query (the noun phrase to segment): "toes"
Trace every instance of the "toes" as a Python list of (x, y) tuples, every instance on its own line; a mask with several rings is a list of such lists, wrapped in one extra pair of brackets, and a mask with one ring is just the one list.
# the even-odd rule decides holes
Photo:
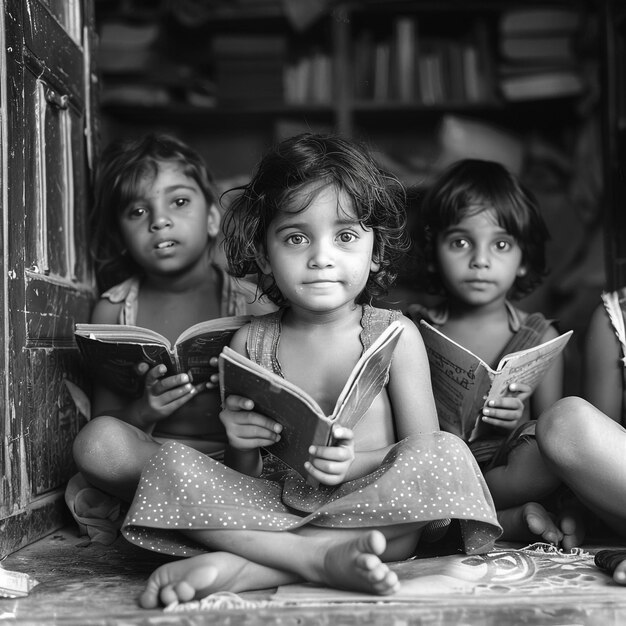
[(369, 553), (361, 553), (356, 557), (355, 564), (358, 568), (362, 570), (369, 576), (375, 575), (377, 569), (382, 563), (377, 555)]
[(142, 608), (146, 609), (150, 609), (158, 607), (157, 594), (149, 590), (145, 590), (141, 595), (139, 599), (139, 603)]
[(536, 503), (528, 503), (525, 508), (525, 522), (528, 528), (532, 533), (541, 537), (544, 541), (555, 544), (559, 544), (563, 538), (563, 533), (557, 527), (545, 509), (540, 505)]
[(545, 518), (535, 512), (527, 513), (525, 520), (527, 526), (531, 532), (537, 535), (542, 535), (550, 530), (547, 527), (547, 523)]
[(399, 589), (400, 585), (398, 578), (395, 572), (388, 570), (382, 580), (375, 584), (375, 590), (377, 594), (385, 595), (395, 593)]
[(367, 534), (365, 538), (367, 545), (368, 551), (374, 554), (379, 556), (383, 554), (387, 546), (385, 536), (379, 530), (374, 530)]
[(153, 580), (155, 579), (150, 578), (147, 583), (145, 589), (140, 596), (139, 601), (140, 606), (146, 609), (155, 608), (158, 606), (159, 602), (158, 598), (159, 594), (159, 585)]
[(373, 562), (368, 568), (367, 576), (367, 580), (372, 583), (376, 584), (381, 582), (385, 579), (389, 572), (388, 566), (380, 561), (377, 557), (373, 557), (378, 561), (374, 566)]
[(562, 530), (565, 535), (574, 535), (577, 529), (577, 525), (576, 520), (569, 516), (565, 516), (561, 518), (561, 519), (559, 524)]
[(196, 591), (193, 586), (186, 581), (180, 581), (174, 588), (177, 598), (178, 602), (187, 602), (191, 601), (195, 599)]
[(178, 601), (178, 597), (174, 588), (173, 584), (168, 584), (161, 588), (159, 595), (161, 602), (164, 606), (168, 606), (168, 605)]
[(563, 537), (562, 533), (555, 529), (550, 529), (543, 534), (542, 537), (546, 542), (557, 545), (560, 544)]

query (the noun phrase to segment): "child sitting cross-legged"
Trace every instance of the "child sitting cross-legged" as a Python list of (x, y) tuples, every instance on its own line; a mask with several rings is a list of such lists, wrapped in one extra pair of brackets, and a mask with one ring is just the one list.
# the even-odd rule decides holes
[(245, 591), (305, 580), (380, 595), (395, 593), (400, 584), (385, 562), (413, 556), (425, 526), (443, 519), (460, 519), (466, 552), (488, 551), (500, 532), (490, 496), (479, 469), (463, 440), (439, 431), (425, 348), (416, 327), (398, 311), (374, 308), (368, 302), (391, 284), (398, 255), (406, 248), (404, 193), (399, 183), (381, 171), (365, 148), (334, 135), (307, 134), (284, 140), (262, 159), (250, 183), (233, 203), (227, 216), (226, 253), (234, 275), (257, 272), (264, 290), (281, 309), (256, 319), (236, 333), (230, 347), (308, 392), (329, 413), (359, 357), (391, 322), (400, 319), (403, 330), (391, 361), (386, 385), (353, 430), (335, 426), (332, 445), (311, 447), (306, 471), (322, 484), (317, 490), (292, 471), (266, 472), (260, 449), (281, 439), (281, 425), (256, 411), (248, 398), (228, 395), (221, 416), (229, 439), (225, 465), (180, 443), (166, 443), (148, 462), (123, 527), (124, 537), (148, 549), (191, 558), (163, 565), (152, 574), (139, 601), (145, 608), (200, 598), (217, 591)]
[[(420, 257), (418, 287), (443, 298), (436, 308), (414, 303), (407, 312), (416, 323), (423, 319), (494, 367), (504, 355), (546, 342), (558, 336), (555, 326), (540, 313), (528, 313), (513, 305), (512, 300), (530, 293), (545, 274), (545, 248), (548, 232), (535, 197), (500, 163), (476, 159), (464, 159), (453, 164), (440, 175), (426, 193), (420, 207), (417, 232)], [(555, 518), (553, 496), (562, 482), (547, 466), (539, 450), (534, 436), (537, 417), (562, 397), (563, 377), (563, 359), (559, 355), (531, 396), (529, 386), (518, 382), (510, 385), (509, 396), (490, 402), (482, 410), (477, 438), (469, 444), (481, 468), (497, 508), (504, 539), (522, 541), (542, 539), (569, 548), (581, 542), (579, 522), (571, 512), (557, 511)]]
[[(592, 315), (585, 339), (583, 354), (583, 394), (585, 399), (574, 397), (565, 398), (539, 417), (537, 429), (538, 444), (550, 468), (568, 487), (582, 506), (589, 530), (595, 538), (623, 544), (626, 537), (626, 287), (602, 294), (602, 301)], [(626, 585), (626, 548), (600, 550), (596, 555), (596, 563), (611, 573), (618, 584)]]
[[(108, 284), (90, 315), (92, 323), (137, 325), (158, 331), (173, 342), (181, 332), (196, 323), (219, 317), (269, 312), (275, 308), (269, 301), (255, 301), (256, 285), (231, 277), (216, 261), (221, 214), (218, 208), (218, 194), (212, 177), (200, 155), (180, 140), (167, 135), (149, 134), (138, 139), (113, 143), (104, 150), (98, 165), (93, 216), (93, 247), (100, 283)], [(126, 397), (106, 387), (98, 380), (93, 380), (92, 418), (78, 434), (73, 445), (74, 458), (89, 491), (94, 486), (124, 502), (132, 501), (145, 461), (167, 440), (179, 440), (217, 458), (223, 457), (227, 434), (218, 416), (221, 407), (218, 392), (207, 393), (207, 385), (193, 385), (187, 373), (168, 376), (164, 364), (149, 368), (146, 363), (137, 363), (138, 371), (144, 375), (143, 391), (139, 397)], [(75, 511), (76, 501), (68, 499), (71, 510), (82, 521), (87, 514)]]

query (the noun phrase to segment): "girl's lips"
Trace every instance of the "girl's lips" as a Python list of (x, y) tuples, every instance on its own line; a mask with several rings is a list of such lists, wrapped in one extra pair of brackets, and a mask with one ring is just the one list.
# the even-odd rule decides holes
[(155, 243), (155, 248), (158, 249), (163, 249), (168, 248), (175, 245), (175, 242), (172, 240), (164, 240), (166, 241), (161, 241), (156, 244)]

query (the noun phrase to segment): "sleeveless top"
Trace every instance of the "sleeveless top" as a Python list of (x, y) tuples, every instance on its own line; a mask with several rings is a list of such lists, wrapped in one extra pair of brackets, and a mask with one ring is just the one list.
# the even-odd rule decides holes
[[(185, 557), (207, 551), (184, 534), (191, 529), (259, 530), (273, 532), (290, 531), (300, 528), (354, 529), (422, 523), (426, 527), (419, 541), (425, 541), (430, 532), (441, 534), (452, 519), (458, 519), (463, 549), (468, 553), (488, 552), (501, 532), (488, 488), (467, 446), (455, 435), (437, 431), (407, 436), (392, 446), (377, 469), (366, 475), (332, 486), (313, 487), (292, 470), (265, 457), (263, 474), (260, 478), (244, 475), (193, 449), (175, 442), (166, 442), (146, 463), (138, 488), (123, 525), (122, 532), (127, 540), (150, 550)], [(248, 340), (250, 357), (280, 372), (276, 352), (280, 331), (281, 310), (252, 320)], [(363, 305), (361, 340), (364, 350), (387, 325), (403, 316), (401, 312), (378, 309)]]
[(616, 336), (620, 344), (622, 352), (623, 375), (622, 394), (622, 412), (626, 411), (626, 326), (625, 322), (626, 314), (626, 287), (623, 287), (618, 290), (611, 292), (606, 292), (602, 293), (601, 298)]
[[(525, 403), (524, 414), (518, 426), (509, 435), (501, 434), (495, 429), (490, 429), (468, 445), (480, 466), (485, 470), (505, 462), (508, 452), (526, 438), (534, 435), (535, 421), (530, 414), (529, 404)], [(522, 320), (521, 312), (513, 306), (510, 302), (506, 301), (506, 305), (509, 327), (514, 334), (504, 346), (497, 358), (496, 362), (509, 353), (525, 349), (542, 343), (545, 333), (554, 322), (538, 312), (529, 314), (526, 319)], [(447, 307), (443, 306), (438, 308), (429, 309), (420, 305), (411, 305), (409, 312), (411, 318), (419, 326), (419, 320), (424, 319), (433, 326), (441, 326), (447, 321), (448, 315)]]
[[(249, 359), (278, 375), (284, 377), (278, 360), (277, 353), (281, 329), (281, 319), (285, 309), (283, 308), (271, 313), (253, 318), (249, 326), (246, 345)], [(404, 316), (401, 311), (376, 308), (364, 303), (362, 309), (360, 341), (365, 352), (371, 345), (392, 322), (400, 319)]]
[[(253, 314), (256, 312), (251, 310), (251, 305), (256, 297), (256, 286), (248, 281), (235, 278), (228, 274), (223, 268), (216, 264), (211, 264), (220, 277), (222, 286), (221, 292), (220, 313), (222, 317)], [(119, 312), (118, 324), (136, 325), (138, 310), (138, 298), (141, 280), (141, 276), (135, 275), (104, 292), (100, 297), (107, 299), (113, 304), (124, 303)], [(265, 312), (274, 307), (268, 303), (264, 305), (260, 304)]]
[[(537, 312), (529, 314), (526, 319), (522, 320), (521, 312), (507, 300), (505, 304), (507, 312), (509, 327), (514, 334), (503, 348), (498, 356), (497, 361), (511, 352), (522, 350), (542, 343), (545, 333), (555, 321), (549, 320), (542, 314)], [(442, 327), (448, 320), (448, 311), (446, 306), (428, 308), (418, 304), (409, 306), (409, 317), (419, 326), (419, 322), (422, 318), (435, 327)]]

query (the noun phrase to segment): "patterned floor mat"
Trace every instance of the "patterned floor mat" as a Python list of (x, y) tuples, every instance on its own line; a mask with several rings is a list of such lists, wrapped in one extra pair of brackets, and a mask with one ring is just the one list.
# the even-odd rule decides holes
[[(612, 578), (594, 565), (594, 553), (580, 548), (566, 553), (546, 543), (535, 543), (520, 549), (499, 549), (484, 555), (453, 555), (392, 563), (391, 568), (400, 576), (401, 589), (392, 596), (376, 596), (332, 589), (310, 584), (280, 586), (270, 598), (254, 605), (269, 607), (296, 605), (301, 606), (334, 603), (398, 603), (432, 601), (448, 602), (468, 598), (486, 599), (490, 597), (499, 601), (508, 601), (518, 598), (545, 600), (553, 596), (562, 601), (567, 595), (580, 600), (582, 596), (597, 599), (613, 597), (622, 588), (626, 600), (626, 587), (621, 588), (613, 582)], [(250, 608), (250, 601), (234, 594), (223, 593), (210, 596), (201, 601), (167, 607), (169, 611), (226, 608)]]

